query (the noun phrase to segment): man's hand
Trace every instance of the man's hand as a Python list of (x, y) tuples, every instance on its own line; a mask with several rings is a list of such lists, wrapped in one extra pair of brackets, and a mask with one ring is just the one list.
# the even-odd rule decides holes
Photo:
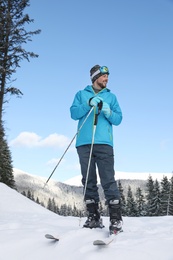
[(111, 112), (109, 105), (105, 102), (103, 102), (103, 105), (102, 110), (106, 118), (108, 118), (110, 116)]
[(95, 108), (98, 104), (99, 103), (104, 100), (100, 97), (98, 96), (94, 97), (89, 100), (89, 105), (91, 106), (95, 106)]

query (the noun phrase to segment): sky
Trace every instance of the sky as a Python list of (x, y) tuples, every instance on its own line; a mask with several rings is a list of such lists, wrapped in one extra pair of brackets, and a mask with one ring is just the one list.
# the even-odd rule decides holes
[[(115, 171), (132, 172), (140, 173), (144, 172), (171, 173), (173, 169), (173, 83), (173, 0), (147, 0), (143, 1), (133, 0), (85, 1), (76, 0), (72, 1), (56, 1), (30, 0), (30, 7), (25, 11), (34, 19), (34, 23), (26, 26), (29, 31), (41, 29), (41, 34), (32, 37), (32, 41), (23, 46), (28, 51), (32, 51), (39, 54), (39, 58), (30, 60), (30, 62), (22, 61), (21, 66), (13, 77), (16, 81), (12, 84), (23, 92), (22, 98), (8, 97), (9, 102), (5, 104), (5, 111), (4, 115), (5, 129), (12, 156), (14, 167), (32, 174), (43, 176), (48, 178), (77, 131), (77, 121), (72, 120), (70, 116), (70, 108), (76, 92), (91, 84), (89, 72), (92, 67), (97, 64), (108, 66), (110, 71), (108, 87), (117, 97), (123, 114), (123, 120), (121, 124), (114, 128)], [(60, 182), (80, 174), (80, 168), (74, 140), (52, 177)]]
[[(50, 259), (54, 260), (57, 259), (86, 260), (90, 259), (93, 260), (97, 259), (101, 260), (110, 259), (115, 259), (151, 260), (155, 259), (160, 260), (173, 260), (173, 254), (172, 245), (173, 237), (173, 216), (155, 217), (123, 217), (123, 232), (116, 236), (113, 242), (108, 246), (97, 247), (93, 245), (93, 241), (99, 239), (99, 240), (106, 239), (108, 235), (109, 217), (103, 217), (103, 222), (106, 228), (100, 229), (92, 229), (82, 228), (86, 218), (70, 217), (59, 216), (30, 200), (16, 191), (11, 189), (2, 183), (0, 183), (0, 196), (4, 200), (0, 199), (1, 216), (0, 235), (1, 255), (1, 259), (12, 260), (10, 259), (24, 260), (36, 260), (40, 259), (45, 260)], [(59, 238), (59, 242), (54, 242), (46, 239), (44, 235), (48, 233)]]

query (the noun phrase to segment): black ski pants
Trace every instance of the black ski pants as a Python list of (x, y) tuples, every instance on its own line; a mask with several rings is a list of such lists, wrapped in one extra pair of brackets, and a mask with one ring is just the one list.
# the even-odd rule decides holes
[(120, 199), (120, 196), (116, 181), (114, 175), (115, 175), (114, 166), (114, 156), (113, 147), (109, 145), (99, 144), (94, 144), (93, 147), (92, 155), (90, 163), (90, 167), (88, 176), (87, 185), (86, 182), (86, 178), (89, 160), (91, 145), (85, 145), (77, 147), (77, 150), (79, 158), (81, 168), (82, 178), (82, 183), (85, 188), (85, 183), (86, 185), (86, 191), (84, 200), (93, 199), (94, 199), (96, 203), (99, 202), (99, 198), (97, 182), (96, 166), (97, 166), (101, 184), (104, 191), (105, 198), (107, 202), (111, 201), (109, 200)]

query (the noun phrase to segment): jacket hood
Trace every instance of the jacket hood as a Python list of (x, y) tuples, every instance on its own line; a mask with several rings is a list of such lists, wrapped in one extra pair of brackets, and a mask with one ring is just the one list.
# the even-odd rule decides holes
[[(93, 89), (92, 85), (87, 85), (84, 90), (88, 91), (93, 93)], [(110, 89), (106, 88), (105, 88), (100, 91), (101, 92), (110, 92)]]

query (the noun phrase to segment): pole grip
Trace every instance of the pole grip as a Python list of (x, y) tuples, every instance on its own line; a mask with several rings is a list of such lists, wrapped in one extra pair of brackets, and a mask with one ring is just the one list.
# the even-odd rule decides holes
[(100, 101), (97, 106), (98, 106), (98, 113), (96, 114), (95, 115), (94, 125), (96, 126), (98, 121), (98, 115), (100, 114), (103, 104), (103, 103), (104, 102)]

